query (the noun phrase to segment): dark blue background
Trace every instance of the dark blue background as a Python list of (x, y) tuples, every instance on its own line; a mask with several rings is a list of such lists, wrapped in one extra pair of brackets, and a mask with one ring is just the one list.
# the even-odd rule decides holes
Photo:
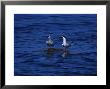
[[(97, 75), (97, 15), (95, 14), (15, 14), (14, 17), (14, 75), (17, 76), (92, 76)], [(47, 49), (46, 41), (49, 33), (50, 33), (55, 45), (53, 46), (56, 48), (62, 48), (62, 40), (60, 37), (62, 34), (66, 36), (68, 41), (72, 44), (70, 48), (68, 49), (70, 53), (66, 57), (62, 57), (63, 52), (61, 51), (56, 52), (52, 54), (48, 54), (44, 51)]]

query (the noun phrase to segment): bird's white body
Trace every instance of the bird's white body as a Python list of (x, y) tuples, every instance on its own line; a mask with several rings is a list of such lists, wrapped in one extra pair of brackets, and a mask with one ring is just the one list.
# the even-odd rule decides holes
[(62, 46), (66, 47), (70, 45), (67, 43), (66, 38), (62, 36), (63, 38), (63, 42)]
[(50, 35), (48, 36), (48, 40), (46, 41), (47, 45), (53, 45), (53, 42)]

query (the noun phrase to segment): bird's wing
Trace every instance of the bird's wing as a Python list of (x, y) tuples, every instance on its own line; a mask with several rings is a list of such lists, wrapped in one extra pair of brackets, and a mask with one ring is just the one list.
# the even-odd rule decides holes
[(63, 37), (63, 45), (66, 45), (66, 39), (67, 38)]

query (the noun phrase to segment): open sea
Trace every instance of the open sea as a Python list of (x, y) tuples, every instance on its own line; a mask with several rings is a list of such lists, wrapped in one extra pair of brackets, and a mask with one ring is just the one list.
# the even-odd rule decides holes
[[(17, 76), (96, 76), (97, 74), (97, 15), (95, 14), (15, 14), (14, 17), (14, 75)], [(54, 44), (53, 48), (58, 49), (62, 49), (62, 40), (61, 36), (63, 35), (67, 38), (67, 42), (68, 42), (72, 45), (68, 48), (68, 52), (65, 56), (65, 53), (61, 50), (57, 50), (54, 52), (49, 52), (47, 51), (48, 47), (46, 43), (47, 42), (49, 33), (54, 43)]]

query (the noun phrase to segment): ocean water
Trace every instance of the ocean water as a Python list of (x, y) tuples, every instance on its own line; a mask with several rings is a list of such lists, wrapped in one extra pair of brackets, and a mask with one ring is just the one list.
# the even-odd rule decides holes
[[(95, 14), (15, 14), (14, 17), (14, 75), (17, 76), (96, 76), (97, 74), (97, 15)], [(63, 35), (67, 38), (67, 42), (71, 44), (71, 46), (67, 49), (69, 53), (65, 54), (63, 50), (57, 50), (53, 52), (49, 52), (47, 51), (48, 47), (46, 43), (47, 42), (49, 33), (54, 43), (54, 44), (53, 48), (58, 49), (62, 49), (62, 40), (61, 36)]]

